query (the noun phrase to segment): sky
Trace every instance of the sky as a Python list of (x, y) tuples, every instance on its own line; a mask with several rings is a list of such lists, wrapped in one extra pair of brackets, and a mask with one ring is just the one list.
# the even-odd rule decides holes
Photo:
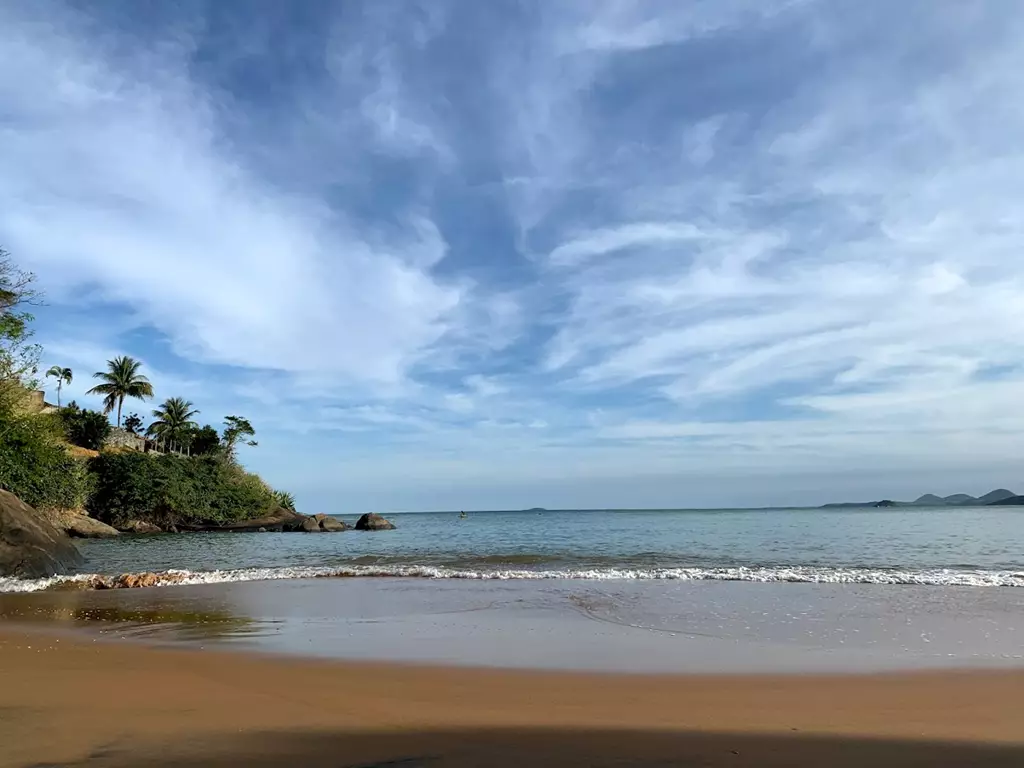
[[(241, 458), (309, 512), (602, 507), (763, 506), (1024, 488), (1024, 5), (1017, 2), (766, 0), (383, 0), (283, 3), (272, 0), (7, 1), (0, 3), (0, 243), (47, 293), (35, 324), (45, 360), (76, 372), (63, 397), (97, 408), (90, 375), (120, 353), (138, 357), (162, 398), (184, 396), (215, 426), (229, 413), (249, 417), (260, 441)], [(125, 404), (147, 419), (156, 402)]]

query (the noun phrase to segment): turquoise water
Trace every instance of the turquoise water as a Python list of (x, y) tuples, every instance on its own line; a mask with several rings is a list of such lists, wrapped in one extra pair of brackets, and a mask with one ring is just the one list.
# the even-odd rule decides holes
[[(565, 579), (656, 579), (894, 583), (989, 586), (1024, 586), (1024, 511), (1014, 508), (770, 510), (475, 512), (460, 520), (458, 513), (402, 514), (391, 516), (399, 529), (389, 532), (324, 534), (186, 534), (79, 542), (87, 560), (82, 573), (117, 574), (129, 572), (189, 571), (189, 578), (198, 582), (327, 576), (416, 576), (438, 578)], [(46, 584), (6, 581), (0, 588), (11, 592)]]

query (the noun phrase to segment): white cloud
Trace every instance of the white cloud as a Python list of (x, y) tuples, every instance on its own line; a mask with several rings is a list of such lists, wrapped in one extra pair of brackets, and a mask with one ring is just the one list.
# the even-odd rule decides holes
[(417, 211), (409, 211), (398, 233), (385, 238), (317, 201), (278, 189), (251, 173), (220, 127), (218, 93), (201, 89), (188, 75), (187, 49), (168, 45), (152, 51), (119, 48), (102, 38), (88, 36), (65, 15), (45, 26), (19, 17), (14, 7), (1, 11), (0, 42), (14, 66), (0, 71), (0, 92), (8, 116), (0, 149), (0, 225), (7, 247), (30, 267), (44, 273), (52, 300), (69, 301), (87, 285), (105, 300), (132, 305), (139, 318), (170, 336), (179, 354), (201, 361), (302, 372), (330, 369), (352, 380), (392, 382), (402, 379), (408, 366), (450, 329), (450, 313), (468, 298), (468, 284), (443, 283), (428, 272), (444, 255), (445, 243), (437, 228)]
[[(189, 37), (147, 45), (123, 35), (95, 36), (55, 4), (46, 24), (29, 23), (27, 6), (0, 8), (0, 43), (15, 65), (0, 72), (0, 239), (20, 259), (40, 272), (55, 304), (114, 305), (119, 323), (104, 336), (101, 316), (83, 332), (82, 358), (131, 346), (131, 330), (167, 335), (188, 371), (166, 385), (188, 390), (233, 369), (215, 401), (239, 401), (273, 430), (303, 432), (310, 443), (341, 431), (352, 483), (396, 474), (446, 484), (459, 477), (590, 481), (680, 471), (933, 467), (977, 469), (1021, 450), (1014, 407), (1024, 386), (1024, 226), (1022, 222), (1024, 15), (1016, 7), (896, 4), (883, 11), (809, 2), (621, 2), (518, 5), (506, 18), (496, 7), (373, 3), (330, 26), (309, 82), (265, 124), (249, 103), (198, 74)], [(73, 357), (74, 332), (54, 352)]]
[(603, 2), (581, 4), (581, 23), (573, 37), (584, 50), (611, 52), (627, 52), (647, 49), (703, 37), (743, 25), (750, 25), (805, 4), (808, 0), (692, 0), (686, 4), (669, 0), (607, 0)]
[(575, 266), (591, 257), (637, 248), (650, 247), (697, 240), (711, 239), (713, 235), (704, 232), (689, 222), (636, 222), (612, 229), (598, 229), (559, 245), (549, 256), (551, 263), (557, 266)]

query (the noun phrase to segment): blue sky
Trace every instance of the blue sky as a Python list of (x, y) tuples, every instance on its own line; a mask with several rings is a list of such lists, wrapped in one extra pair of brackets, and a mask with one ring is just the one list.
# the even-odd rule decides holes
[[(1024, 9), (1018, 2), (832, 2), (809, 0), (442, 2), (62, 2), (15, 0), (0, 7), (0, 243), (37, 276), (49, 299), (37, 322), (47, 364), (71, 365), (77, 375), (66, 396), (88, 404), (89, 375), (118, 353), (142, 359), (160, 398), (186, 396), (213, 424), (229, 413), (249, 416), (261, 439), (244, 460), (311, 511), (548, 507), (765, 505), (1024, 487), (1024, 301)], [(147, 416), (151, 403), (127, 407)]]

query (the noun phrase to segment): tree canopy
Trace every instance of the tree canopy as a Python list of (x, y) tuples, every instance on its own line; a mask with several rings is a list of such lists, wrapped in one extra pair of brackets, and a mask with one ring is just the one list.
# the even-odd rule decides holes
[(178, 447), (182, 447), (188, 444), (190, 435), (197, 426), (193, 418), (199, 411), (193, 408), (193, 403), (179, 397), (167, 398), (161, 406), (152, 412), (155, 419), (147, 429), (147, 434), (167, 442)]
[(121, 413), (124, 400), (128, 397), (145, 400), (153, 397), (153, 387), (147, 378), (139, 372), (141, 366), (140, 362), (128, 356), (120, 356), (108, 361), (108, 370), (94, 373), (94, 377), (99, 379), (103, 382), (88, 390), (88, 394), (104, 394), (104, 411), (108, 414), (116, 408), (117, 414), (117, 426), (121, 427)]
[(38, 386), (36, 378), (42, 349), (31, 341), (33, 333), (30, 326), (34, 316), (26, 309), (39, 301), (39, 294), (34, 288), (35, 276), (18, 268), (4, 249), (0, 248), (0, 383), (21, 385), (32, 390)]

